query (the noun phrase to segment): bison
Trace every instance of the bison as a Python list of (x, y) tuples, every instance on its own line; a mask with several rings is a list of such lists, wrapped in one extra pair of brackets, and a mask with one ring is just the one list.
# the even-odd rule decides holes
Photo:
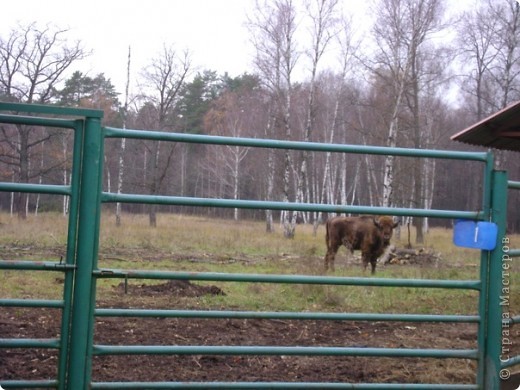
[(359, 216), (357, 217), (336, 217), (329, 219), (326, 223), (326, 239), (327, 251), (324, 261), (325, 271), (329, 269), (334, 270), (334, 262), (335, 256), (340, 246), (343, 245), (352, 252), (355, 250), (361, 250), (363, 266), (366, 271), (369, 262), (371, 265), (371, 271), (374, 275), (376, 267), (377, 260), (384, 252), (389, 243), (393, 233), (393, 229), (398, 225), (391, 216)]

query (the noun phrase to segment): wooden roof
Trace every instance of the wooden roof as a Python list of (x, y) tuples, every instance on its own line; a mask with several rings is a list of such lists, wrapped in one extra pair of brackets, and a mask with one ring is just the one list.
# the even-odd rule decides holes
[(450, 138), (453, 140), (470, 144), (505, 150), (520, 151), (520, 100), (498, 112), (454, 135)]

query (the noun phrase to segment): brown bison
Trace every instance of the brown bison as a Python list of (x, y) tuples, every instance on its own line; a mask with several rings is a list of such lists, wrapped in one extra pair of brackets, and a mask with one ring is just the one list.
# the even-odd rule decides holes
[(329, 269), (334, 270), (334, 262), (335, 256), (340, 246), (343, 245), (352, 252), (355, 250), (361, 250), (362, 254), (362, 260), (365, 271), (369, 262), (371, 265), (371, 271), (374, 275), (376, 267), (377, 260), (384, 252), (389, 243), (393, 233), (393, 229), (399, 224), (389, 216), (360, 216), (356, 217), (336, 217), (329, 219), (326, 223), (326, 237), (327, 251), (324, 261), (325, 270)]

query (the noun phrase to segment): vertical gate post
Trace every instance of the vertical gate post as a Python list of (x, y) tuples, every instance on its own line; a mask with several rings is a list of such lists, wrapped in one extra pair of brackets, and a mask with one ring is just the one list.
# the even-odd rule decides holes
[[(70, 185), (71, 189), (69, 208), (69, 212), (66, 255), (66, 263), (71, 266), (75, 265), (76, 259), (78, 214), (81, 159), (81, 149), (83, 140), (84, 120), (78, 118), (75, 122), (73, 141), (73, 156), (71, 180)], [(65, 274), (63, 298), (64, 296), (64, 307), (62, 313), (61, 338), (60, 353), (58, 372), (58, 390), (65, 390), (67, 378), (68, 361), (70, 340), (70, 332), (71, 316), (73, 304), (72, 299), (73, 295), (74, 277), (74, 273), (68, 270)]]
[(70, 348), (66, 389), (71, 390), (82, 390), (89, 388), (92, 353), (92, 336), (93, 330), (96, 280), (93, 276), (93, 271), (97, 264), (99, 233), (100, 203), (103, 151), (101, 125), (100, 118), (86, 117), (83, 132), (83, 145), (81, 153), (81, 168), (79, 196), (79, 208), (77, 232), (76, 262), (70, 334)]
[(488, 283), (487, 308), (485, 315), (485, 329), (486, 337), (484, 343), (484, 356), (484, 389), (489, 390), (499, 390), (501, 380), (499, 375), (501, 364), (500, 360), (502, 344), (502, 309), (501, 302), (503, 275), (502, 261), (503, 257), (503, 248), (502, 239), (506, 236), (507, 204), (507, 173), (504, 171), (494, 171), (492, 183), (491, 212), (492, 221), (498, 225), (497, 247), (490, 252), (488, 259), (488, 272), (487, 279), (481, 282)]

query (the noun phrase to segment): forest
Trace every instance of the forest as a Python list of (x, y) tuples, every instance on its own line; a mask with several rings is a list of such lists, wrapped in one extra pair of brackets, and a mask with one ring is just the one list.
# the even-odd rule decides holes
[[(13, 26), (8, 34), (0, 35), (0, 101), (92, 108), (104, 110), (103, 126), (154, 131), (409, 148), (485, 151), (476, 147), (453, 142), (449, 137), (520, 99), (520, 10), (517, 1), (476, 0), (457, 10), (448, 0), (371, 0), (363, 27), (343, 9), (346, 0), (258, 0), (245, 21), (255, 56), (249, 72), (236, 76), (198, 69), (189, 50), (178, 50), (176, 42), (164, 42), (162, 50), (139, 72), (139, 80), (127, 80), (126, 90), (117, 90), (102, 68), (90, 76), (76, 69), (92, 49), (68, 38), (69, 29), (37, 22)], [(104, 190), (114, 192), (275, 201), (471, 210), (481, 209), (482, 163), (383, 156), (372, 156), (173, 143), (106, 139), (104, 162)], [(72, 132), (56, 129), (0, 124), (0, 182), (70, 184)], [(329, 216), (314, 213), (160, 207), (126, 204), (111, 207), (119, 219), (121, 211), (148, 214), (150, 226), (157, 226), (156, 212), (184, 212), (225, 218), (265, 220), (267, 232), (280, 228), (286, 238), (293, 238), (299, 223), (320, 224)], [(67, 213), (67, 199), (40, 195), (0, 193), (0, 209), (23, 218), (46, 210)], [(519, 180), (520, 161), (517, 153), (495, 151), (497, 169), (507, 169), (510, 180)], [(518, 196), (510, 192), (508, 230), (520, 231)], [(419, 244), (429, 227), (450, 222), (415, 218), (412, 223)], [(129, 94), (128, 83), (139, 85), (138, 92)], [(127, 75), (132, 64), (131, 45), (128, 52)]]

